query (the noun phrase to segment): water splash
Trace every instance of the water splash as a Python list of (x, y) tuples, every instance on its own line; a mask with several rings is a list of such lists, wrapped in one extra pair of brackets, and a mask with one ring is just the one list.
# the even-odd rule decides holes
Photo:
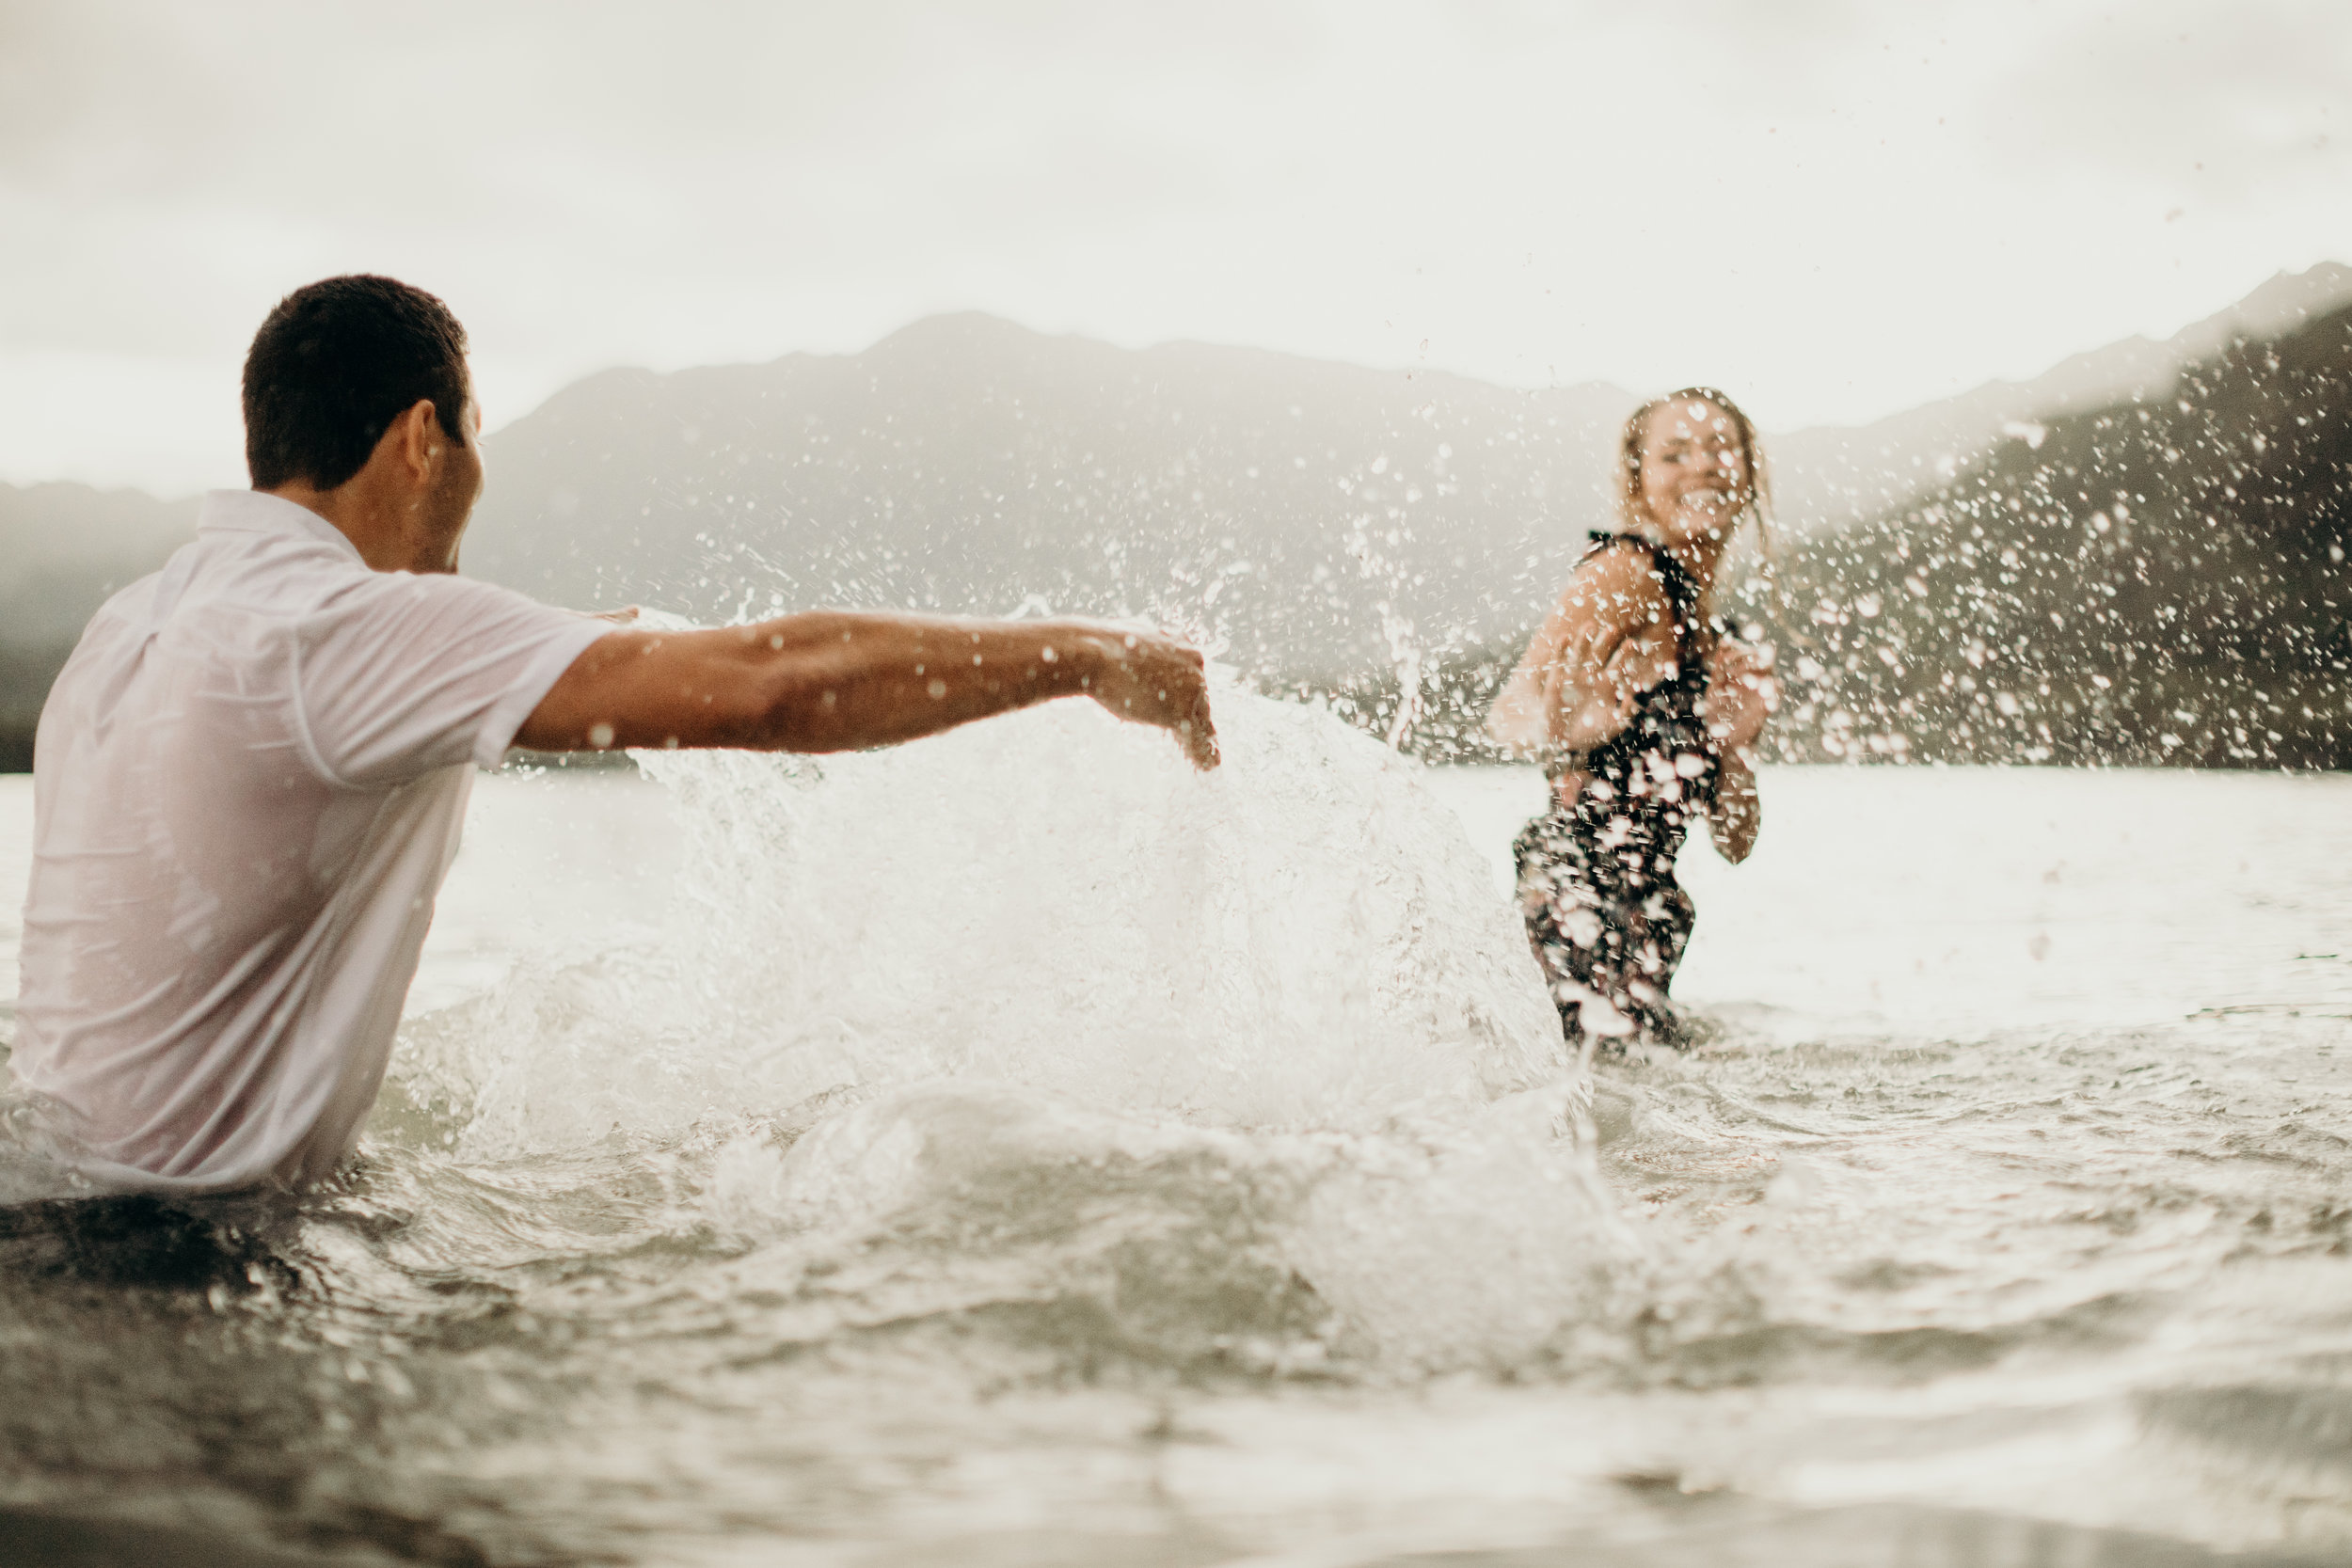
[(525, 974), (496, 993), (410, 1030), (409, 1091), (453, 1108), (466, 1156), (502, 1157), (623, 1132), (663, 1133), (712, 1114), (780, 1113), (820, 1096), (946, 1080), (1025, 1085), (1090, 1108), (1218, 1127), (1299, 1131), (1362, 1130), (1488, 1101), (1573, 1070), (1520, 933), (1451, 813), (1418, 784), (1415, 767), (1322, 714), (1228, 691), (1219, 705), (1228, 763), (1203, 777), (1162, 737), (1072, 703), (967, 729), (914, 747), (809, 763), (741, 754), (651, 753), (640, 761), (669, 787), (689, 832), (690, 859), (667, 928), (658, 942), (551, 973)]
[[(1214, 1330), (1264, 1369), (1339, 1353), (1400, 1366), (1506, 1365), (1597, 1304), (1634, 1247), (1580, 1136), (1586, 1089), (1511, 911), (1451, 811), (1422, 787), (1417, 766), (1325, 714), (1228, 690), (1218, 703), (1226, 766), (1196, 774), (1165, 738), (1073, 703), (964, 730), (920, 745), (823, 762), (723, 753), (644, 755), (686, 827), (688, 864), (660, 939), (582, 964), (520, 973), (500, 990), (411, 1025), (393, 1093), (433, 1112), (459, 1160), (511, 1162), (715, 1128), (721, 1143), (675, 1223), (752, 1253), (740, 1268), (787, 1294), (851, 1255), (888, 1275), (895, 1313), (963, 1310), (1015, 1275), (1019, 1297), (1139, 1302), (1194, 1280), (1204, 1302), (1120, 1332), (1157, 1358)], [(1155, 1284), (1125, 1293), (1089, 1281), (1123, 1270)]]

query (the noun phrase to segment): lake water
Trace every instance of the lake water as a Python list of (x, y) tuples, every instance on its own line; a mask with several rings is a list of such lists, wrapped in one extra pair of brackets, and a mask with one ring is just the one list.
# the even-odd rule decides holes
[[(1141, 1565), (2343, 1562), (2352, 1548), (2352, 779), (2058, 770), (1767, 769), (1761, 847), (1744, 867), (1685, 855), (1701, 921), (1677, 992), (1710, 1026), (1702, 1050), (1579, 1066), (1564, 1054), (1503, 894), (1507, 840), (1542, 794), (1525, 769), (1420, 770), (1314, 713), (1234, 699), (1225, 770), (1198, 779), (1157, 738), (1063, 707), (817, 768), (739, 756), (650, 758), (659, 780), (623, 773), (483, 778), (365, 1156), (344, 1182), (294, 1204), (222, 1199), (176, 1217), (101, 1203), (19, 1209), (0, 1230), (0, 1560), (136, 1560)], [(0, 996), (11, 995), (30, 785), (0, 779)]]

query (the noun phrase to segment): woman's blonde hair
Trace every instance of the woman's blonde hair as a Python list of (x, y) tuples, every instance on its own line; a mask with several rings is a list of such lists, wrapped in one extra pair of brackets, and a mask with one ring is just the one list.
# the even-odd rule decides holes
[[(1770, 480), (1763, 451), (1753, 422), (1731, 398), (1717, 388), (1692, 385), (1645, 402), (1629, 417), (1621, 434), (1617, 469), (1616, 501), (1621, 529), (1629, 533), (1645, 535), (1651, 523), (1641, 499), (1641, 468), (1647, 421), (1657, 409), (1680, 401), (1704, 401), (1721, 409), (1730, 420), (1747, 474), (1747, 492), (1731, 523), (1726, 545), (1743, 517), (1754, 517), (1762, 554), (1769, 563), (1772, 553)], [(1710, 602), (1719, 596), (1720, 582), (1708, 594)]]

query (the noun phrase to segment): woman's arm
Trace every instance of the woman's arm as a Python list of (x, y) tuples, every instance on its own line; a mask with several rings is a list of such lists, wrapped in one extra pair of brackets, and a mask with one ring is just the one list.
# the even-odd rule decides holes
[(1726, 639), (1720, 641), (1708, 656), (1709, 673), (1704, 719), (1720, 750), (1715, 800), (1709, 814), (1710, 836), (1724, 860), (1737, 864), (1751, 853), (1760, 828), (1760, 805), (1753, 766), (1752, 747), (1778, 703), (1779, 685), (1771, 673), (1772, 651)]
[(1724, 860), (1735, 864), (1744, 861), (1752, 851), (1760, 827), (1760, 803), (1749, 752), (1744, 748), (1725, 749), (1719, 760), (1715, 797), (1708, 815), (1709, 833), (1716, 847)]
[(1553, 667), (1545, 690), (1545, 708), (1549, 717), (1552, 742), (1565, 750), (1582, 752), (1600, 745), (1627, 728), (1641, 694), (1666, 673), (1630, 645), (1624, 628), (1603, 625), (1589, 628), (1571, 640), (1562, 659)]
[(1718, 641), (1708, 656), (1708, 677), (1703, 711), (1710, 735), (1724, 751), (1751, 747), (1778, 704), (1781, 687), (1771, 672), (1773, 661), (1772, 650), (1725, 638)]
[(1666, 672), (1633, 645), (1633, 632), (1661, 623), (1673, 612), (1661, 584), (1644, 558), (1629, 550), (1602, 550), (1581, 564), (1497, 699), (1488, 720), (1488, 732), (1500, 744), (1526, 755), (1549, 746), (1581, 752), (1600, 744), (1626, 728), (1639, 695)]

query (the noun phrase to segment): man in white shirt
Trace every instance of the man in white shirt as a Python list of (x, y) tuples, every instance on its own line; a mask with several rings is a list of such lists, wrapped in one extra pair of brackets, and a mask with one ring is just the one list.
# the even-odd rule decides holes
[(195, 542), (103, 607), (55, 685), (37, 735), (35, 861), (25, 912), (13, 1074), (56, 1111), (73, 1161), (104, 1186), (203, 1192), (316, 1181), (348, 1154), (375, 1096), (437, 895), (457, 847), (473, 766), (495, 767), (510, 744), (552, 751), (668, 745), (832, 752), (901, 741), (1055, 697), (1085, 694), (1121, 717), (1169, 729), (1203, 768), (1217, 759), (1199, 654), (1169, 640), (1082, 623), (1005, 623), (821, 611), (713, 631), (651, 632), (543, 606), (509, 591), (455, 577), (459, 542), (484, 479), (462, 329), (438, 299), (386, 277), (330, 278), (287, 296), (256, 335), (243, 383), (252, 490), (207, 497)]

